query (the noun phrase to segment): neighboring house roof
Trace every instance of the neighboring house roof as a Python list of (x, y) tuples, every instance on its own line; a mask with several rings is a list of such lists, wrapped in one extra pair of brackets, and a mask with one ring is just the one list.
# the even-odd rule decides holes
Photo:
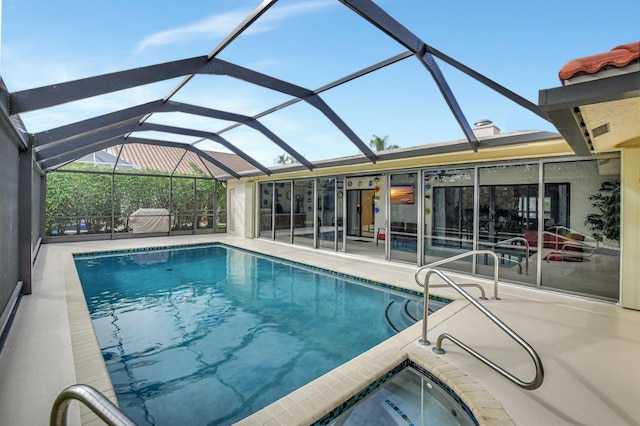
[[(102, 166), (106, 166), (113, 167), (116, 163), (117, 158), (111, 153), (104, 151), (98, 151), (91, 154), (86, 155), (75, 161), (75, 163), (85, 163)], [(137, 166), (126, 161), (121, 158), (117, 163), (117, 169), (137, 169)]]
[[(111, 154), (116, 155), (120, 154), (120, 159), (129, 163), (137, 165), (142, 169), (150, 169), (179, 174), (188, 175), (208, 174), (207, 169), (215, 176), (228, 174), (226, 172), (205, 159), (201, 159), (196, 153), (181, 149), (170, 147), (146, 144), (133, 144), (118, 145), (108, 149)], [(211, 151), (202, 151), (216, 160), (235, 171), (239, 173), (251, 170), (256, 170), (254, 166), (235, 154)], [(202, 165), (204, 161), (206, 168)]]
[(572, 60), (563, 66), (559, 72), (559, 77), (562, 83), (574, 77), (587, 74), (594, 74), (612, 68), (623, 68), (634, 62), (640, 61), (640, 42), (634, 42), (618, 46), (608, 52), (594, 55)]

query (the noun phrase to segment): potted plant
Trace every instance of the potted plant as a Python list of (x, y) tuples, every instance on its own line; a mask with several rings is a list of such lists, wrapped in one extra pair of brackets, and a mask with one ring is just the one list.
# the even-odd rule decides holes
[(594, 238), (598, 241), (603, 241), (603, 237), (613, 241), (619, 241), (620, 237), (620, 181), (614, 182), (603, 182), (598, 192), (588, 197), (592, 202), (592, 206), (597, 209), (599, 213), (588, 214), (584, 223), (592, 230)]

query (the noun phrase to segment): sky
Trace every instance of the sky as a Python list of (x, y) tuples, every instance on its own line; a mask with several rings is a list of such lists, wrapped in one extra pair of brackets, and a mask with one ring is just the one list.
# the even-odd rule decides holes
[[(255, 0), (228, 0), (180, 2), (114, 0), (98, 2), (82, 0), (2, 0), (0, 74), (10, 93), (91, 76), (209, 54), (261, 1)], [(561, 86), (557, 73), (569, 60), (609, 51), (619, 45), (640, 40), (638, 22), (640, 3), (636, 1), (532, 1), (436, 2), (421, 0), (379, 0), (374, 2), (426, 44), (433, 47), (538, 105), (538, 91)], [(216, 57), (313, 90), (407, 50), (337, 0), (280, 0), (247, 30)], [(413, 56), (400, 62), (322, 93), (321, 97), (366, 145), (375, 134), (403, 148), (464, 139), (464, 135), (427, 69)], [(317, 109), (305, 102), (300, 102), (259, 119), (264, 125), (310, 161), (360, 154), (356, 147)], [(556, 131), (550, 123), (435, 58), (470, 127), (476, 120), (489, 119), (504, 133), (526, 130)], [(224, 76), (196, 76), (171, 99), (249, 116), (253, 116), (290, 100), (290, 96)], [(179, 83), (179, 78), (28, 113), (21, 115), (28, 132), (35, 133), (165, 97)], [(283, 151), (255, 130), (241, 126), (220, 135), (269, 168)], [(154, 114), (148, 122), (219, 132), (234, 123), (179, 113)], [(198, 138), (139, 131), (135, 136), (194, 143)], [(198, 142), (197, 147), (208, 150), (228, 151), (220, 145), (209, 140)]]

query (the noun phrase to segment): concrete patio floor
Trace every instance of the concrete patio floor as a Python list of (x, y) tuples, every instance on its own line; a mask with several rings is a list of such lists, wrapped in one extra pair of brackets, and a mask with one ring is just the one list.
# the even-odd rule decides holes
[[(500, 285), (500, 299), (481, 302), (533, 346), (541, 357), (545, 370), (545, 381), (539, 389), (532, 391), (521, 390), (448, 341), (443, 344), (447, 354), (435, 356), (430, 347), (419, 345), (420, 325), (416, 324), (363, 356), (361, 361), (376, 364), (366, 375), (358, 373), (363, 363), (348, 370), (364, 380), (404, 357), (422, 361), (453, 387), (463, 399), (468, 398), (482, 424), (551, 425), (632, 425), (640, 423), (640, 405), (636, 402), (640, 387), (640, 312), (624, 309), (616, 305), (511, 285)], [(221, 234), (52, 244), (42, 245), (35, 267), (33, 294), (22, 298), (0, 355), (0, 425), (48, 425), (51, 406), (59, 392), (78, 381), (77, 354), (73, 350), (67, 289), (69, 253), (210, 242), (217, 241), (397, 286), (418, 289), (413, 277), (416, 267), (408, 265), (254, 239), (247, 239)], [(429, 338), (433, 343), (441, 332), (447, 332), (459, 338), (524, 380), (530, 380), (534, 373), (533, 363), (525, 351), (507, 337), (466, 301), (460, 300), (429, 318)], [(358, 391), (359, 383), (353, 382), (330, 397), (316, 398), (307, 390), (296, 397), (284, 398), (244, 421), (245, 424), (305, 424), (332, 404)], [(331, 372), (314, 382), (325, 394), (338, 388), (322, 384), (335, 382), (337, 375)], [(70, 424), (80, 424), (79, 410), (74, 402), (70, 416)], [(433, 289), (431, 293), (457, 299), (452, 290)], [(470, 378), (465, 386), (456, 385), (455, 375)], [(492, 283), (478, 281), (492, 294)], [(495, 401), (484, 405), (480, 400)]]

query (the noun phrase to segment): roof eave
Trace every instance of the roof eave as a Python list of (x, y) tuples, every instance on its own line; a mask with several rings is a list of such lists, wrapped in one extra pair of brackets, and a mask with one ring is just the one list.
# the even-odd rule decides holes
[(542, 110), (546, 112), (551, 121), (577, 155), (591, 155), (593, 151), (593, 142), (589, 133), (589, 127), (582, 118), (580, 108), (589, 105), (640, 97), (640, 73), (627, 73), (598, 79), (571, 84), (556, 88), (539, 90), (539, 104)]

